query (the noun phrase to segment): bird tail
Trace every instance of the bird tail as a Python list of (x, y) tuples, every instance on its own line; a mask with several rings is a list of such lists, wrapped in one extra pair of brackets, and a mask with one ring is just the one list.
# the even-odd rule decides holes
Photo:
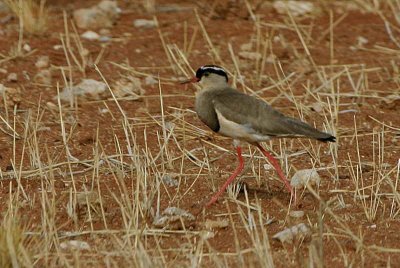
[(306, 123), (296, 119), (292, 118), (287, 118), (287, 122), (286, 126), (289, 130), (290, 132), (298, 134), (300, 136), (311, 138), (324, 142), (336, 142), (336, 137), (328, 133), (324, 132), (321, 131), (311, 126)]
[(326, 137), (317, 138), (317, 140), (324, 142), (336, 142), (336, 137), (331, 135), (328, 133), (323, 133), (326, 134)]

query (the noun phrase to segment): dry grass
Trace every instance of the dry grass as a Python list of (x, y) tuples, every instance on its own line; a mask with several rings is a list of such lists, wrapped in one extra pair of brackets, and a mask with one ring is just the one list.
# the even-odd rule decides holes
[(40, 0), (40, 2), (37, 0), (4, 0), (4, 1), (10, 9), (19, 19), (21, 27), (24, 31), (30, 34), (43, 34), (46, 30), (48, 26), (49, 15), (47, 7), (45, 6), (46, 0)]
[[(141, 104), (128, 102), (133, 106), (155, 101), (160, 103), (159, 112), (132, 113), (125, 98), (117, 98), (109, 85), (110, 79), (105, 73), (102, 55), (90, 66), (87, 51), (77, 31), (64, 14), (63, 29), (59, 39), (65, 58), (65, 65), (53, 66), (61, 75), (63, 86), (68, 87), (89, 73), (107, 84), (111, 98), (85, 104), (107, 111), (108, 126), (98, 124), (92, 130), (91, 142), (81, 154), (74, 154), (81, 145), (81, 104), (74, 98), (67, 105), (58, 98), (53, 99), (56, 104), (44, 106), (39, 102), (33, 110), (1, 109), (1, 120), (11, 137), (12, 154), (10, 160), (12, 167), (7, 170), (0, 170), (1, 187), (10, 187), (0, 229), (0, 267), (37, 266), (60, 267), (165, 267), (169, 266), (212, 267), (321, 267), (338, 264), (346, 267), (370, 265), (371, 260), (390, 267), (392, 258), (400, 253), (400, 248), (370, 242), (373, 228), (392, 228), (400, 216), (400, 196), (398, 192), (400, 161), (393, 163), (389, 141), (397, 135), (400, 127), (374, 118), (360, 124), (359, 112), (371, 103), (384, 103), (390, 100), (388, 94), (370, 86), (369, 76), (384, 82), (388, 74), (388, 67), (359, 64), (337, 64), (335, 29), (346, 16), (336, 17), (330, 12), (329, 25), (317, 40), (312, 38), (313, 25), (304, 23), (289, 13), (279, 22), (265, 21), (246, 0), (246, 9), (252, 10), (253, 32), (248, 34), (251, 51), (261, 56), (254, 60), (239, 58), (236, 44), (227, 42), (225, 51), (218, 46), (218, 40), (207, 30), (206, 17), (193, 10), (193, 25), (183, 27), (182, 42), (171, 42), (161, 27), (157, 32), (166, 55), (165, 67), (131, 67), (128, 62), (110, 64), (117, 72), (141, 78), (152, 76), (159, 79), (155, 95), (145, 95)], [(171, 94), (165, 89), (177, 81), (170, 76), (192, 76), (196, 42), (210, 62), (224, 65), (232, 77), (233, 83), (238, 89), (263, 99), (306, 121), (337, 136), (339, 142), (327, 145), (305, 140), (274, 140), (265, 145), (280, 159), (285, 173), (289, 176), (299, 169), (314, 168), (320, 172), (323, 181), (321, 188), (309, 186), (298, 193), (300, 204), (304, 204), (305, 217), (299, 220), (288, 215), (294, 208), (277, 191), (276, 175), (263, 166), (267, 163), (260, 153), (250, 146), (243, 149), (247, 165), (243, 177), (252, 182), (251, 188), (232, 185), (221, 200), (221, 211), (212, 210), (198, 213), (195, 226), (180, 224), (181, 228), (155, 228), (152, 224), (166, 206), (184, 207), (191, 212), (199, 208), (202, 201), (196, 191), (213, 192), (232, 168), (225, 167), (234, 160), (229, 143), (219, 135), (210, 139), (211, 132), (201, 127), (192, 109), (184, 108), (178, 102), (168, 106), (170, 98), (193, 98), (192, 93)], [(43, 32), (47, 23), (44, 2), (6, 0), (28, 33)], [(381, 5), (379, 1), (353, 0), (362, 9), (380, 15), (390, 40), (396, 44), (398, 27), (392, 17), (400, 6), (400, 1), (391, 1), (389, 5)], [(299, 221), (306, 223), (312, 231), (311, 237), (297, 239), (291, 244), (280, 244), (271, 239), (271, 230), (281, 230)], [(319, 65), (313, 51), (327, 35), (330, 39), (326, 47), (329, 54), (329, 64)], [(286, 71), (292, 67), (273, 53), (284, 47), (291, 56), (290, 63), (296, 63), (296, 71)], [(210, 219), (229, 222), (227, 229), (206, 229), (205, 222)], [(398, 55), (399, 50), (375, 46), (374, 53)], [(167, 187), (164, 177), (176, 173), (177, 188)], [(343, 123), (343, 114), (356, 114), (350, 124)], [(53, 85), (51, 93), (56, 96), (62, 88), (59, 82)], [(35, 210), (36, 219), (25, 219), (25, 211)], [(148, 11), (155, 7), (154, 1), (141, 1)], [(309, 110), (314, 103), (321, 105), (318, 114)], [(392, 12), (385, 16), (384, 7)], [(268, 66), (274, 72), (266, 74)], [(89, 248), (81, 246), (85, 241)]]

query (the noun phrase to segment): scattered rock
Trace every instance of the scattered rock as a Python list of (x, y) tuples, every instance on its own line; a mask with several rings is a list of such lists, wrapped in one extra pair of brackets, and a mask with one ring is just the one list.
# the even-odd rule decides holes
[(142, 19), (135, 19), (133, 23), (136, 28), (153, 28), (157, 26), (157, 25), (156, 21), (152, 20)]
[(263, 165), (264, 170), (273, 170), (273, 166), (270, 164), (267, 163)]
[(45, 68), (47, 68), (49, 65), (49, 56), (40, 56), (37, 61), (36, 60), (35, 66), (40, 69)]
[(176, 124), (172, 122), (168, 121), (166, 121), (165, 124), (165, 129), (166, 129), (170, 131), (172, 131), (176, 126)]
[(179, 181), (175, 178), (179, 175), (177, 174), (165, 174), (162, 178), (162, 180), (165, 185), (169, 187), (177, 187), (179, 185)]
[(298, 239), (307, 236), (311, 234), (311, 230), (310, 229), (306, 224), (302, 223), (301, 222), (300, 224), (293, 226), (275, 234), (272, 238), (278, 240), (283, 243), (286, 242), (292, 242), (296, 238)]
[(44, 70), (40, 70), (34, 77), (34, 81), (37, 83), (47, 85), (51, 85), (52, 79), (52, 75), (50, 70), (48, 69), (42, 69)]
[(252, 60), (258, 60), (262, 58), (262, 57), (261, 53), (255, 52), (242, 51), (238, 53), (241, 58)]
[(61, 45), (54, 45), (53, 48), (55, 50), (60, 50), (64, 47)]
[(7, 69), (1, 68), (0, 69), (0, 73), (5, 74), (7, 74), (8, 73)]
[(313, 71), (313, 66), (309, 61), (308, 59), (304, 58), (300, 58), (292, 60), (289, 66), (290, 70), (291, 70), (297, 73), (302, 73), (306, 74), (314, 72)]
[(369, 42), (368, 39), (362, 36), (358, 36), (357, 39), (357, 45), (361, 47), (362, 47), (368, 43)]
[(158, 84), (158, 80), (156, 79), (152, 76), (147, 76), (145, 79), (145, 85), (149, 85), (151, 86), (155, 84)]
[(341, 110), (336, 113), (340, 114), (353, 113), (358, 113), (359, 111), (355, 109), (348, 109), (344, 110)]
[(78, 192), (76, 195), (76, 203), (73, 203), (74, 201), (67, 203), (67, 213), (71, 218), (85, 220), (90, 220), (88, 219), (95, 220), (101, 218), (101, 209), (100, 198), (97, 192), (93, 191), (87, 191), (83, 192)]
[(110, 112), (109, 109), (105, 108), (103, 108), (98, 111), (102, 114), (105, 114)]
[(98, 4), (89, 8), (78, 9), (73, 12), (73, 16), (76, 23), (79, 28), (88, 29), (107, 28), (112, 27), (119, 15), (121, 11), (118, 7), (116, 1), (103, 0)]
[(29, 74), (28, 71), (24, 70), (22, 72), (23, 77), (27, 80), (30, 81), (31, 79)]
[(0, 94), (1, 104), (5, 103), (7, 106), (8, 107), (13, 107), (21, 102), (22, 98), (22, 94), (20, 89), (18, 88), (14, 88), (6, 87), (2, 84), (0, 84)]
[(84, 241), (74, 240), (70, 240), (68, 241), (67, 241), (60, 243), (60, 248), (64, 250), (68, 249), (83, 250), (89, 250), (91, 249), (90, 245), (86, 242)]
[(51, 102), (47, 102), (46, 105), (50, 110), (54, 110), (58, 109), (58, 106), (55, 104)]
[(23, 46), (23, 50), (27, 51), (25, 52), (30, 52), (32, 50), (29, 44), (24, 44)]
[[(172, 229), (174, 230), (186, 228), (190, 225), (191, 222), (195, 220), (195, 217), (190, 213), (182, 209), (175, 207), (167, 207), (161, 214), (161, 216), (155, 217), (154, 222), (153, 220), (153, 225), (159, 228), (168, 229)], [(183, 224), (184, 226), (181, 225)]]
[(319, 102), (316, 102), (312, 104), (311, 107), (312, 110), (318, 113), (321, 113), (322, 112), (324, 107), (323, 108), (323, 103)]
[(100, 36), (99, 34), (93, 31), (88, 31), (84, 32), (81, 36), (82, 38), (92, 41), (99, 40)]
[(202, 239), (206, 240), (212, 238), (216, 237), (215, 236), (215, 233), (211, 231), (206, 230), (202, 230), (199, 235), (201, 238)]
[(271, 53), (268, 57), (267, 55), (266, 62), (267, 63), (274, 63), (276, 60), (276, 55), (272, 54)]
[(112, 39), (110, 37), (106, 36), (100, 36), (98, 40), (98, 41), (103, 42), (108, 42)]
[(250, 51), (252, 48), (252, 43), (245, 43), (244, 45), (243, 43), (240, 47), (240, 50), (245, 51)]
[(300, 16), (313, 12), (315, 9), (314, 4), (311, 2), (305, 1), (289, 0), (287, 1), (274, 1), (273, 6), (278, 13), (281, 14), (287, 14), (289, 10), (293, 16)]
[(145, 91), (142, 87), (141, 81), (138, 77), (128, 76), (130, 77), (123, 78), (115, 82), (115, 83), (112, 88), (115, 96), (120, 98), (128, 96), (133, 98), (134, 99), (139, 99), (141, 95), (142, 95), (146, 92)]
[(188, 7), (182, 6), (178, 4), (168, 4), (166, 5), (157, 5), (156, 7), (156, 11), (162, 13), (168, 13), (179, 12), (191, 10), (194, 8), (192, 7)]
[(308, 184), (313, 185), (317, 185), (317, 187), (320, 183), (321, 179), (319, 175), (315, 169), (306, 169), (304, 170), (300, 170), (295, 173), (290, 182), (291, 186), (297, 189), (304, 187)]
[(229, 224), (228, 220), (222, 219), (224, 220), (210, 220), (208, 218), (204, 224), (204, 228), (209, 229), (207, 230), (218, 229), (226, 228), (230, 225)]
[(383, 99), (381, 106), (382, 106), (389, 109), (394, 110), (398, 109), (399, 106), (400, 108), (400, 94), (398, 93), (394, 94), (392, 94), (387, 96), (384, 98)]
[(99, 30), (99, 34), (103, 36), (107, 36), (111, 34), (111, 33), (110, 29), (104, 28), (103, 28)]
[(102, 82), (91, 79), (83, 79), (82, 82), (77, 85), (70, 88), (68, 87), (64, 88), (62, 92), (60, 92), (59, 96), (62, 101), (69, 101), (74, 98), (74, 96), (86, 97), (90, 99), (96, 99), (96, 100), (100, 99), (106, 95), (108, 93), (106, 84)]
[(289, 215), (294, 218), (301, 218), (305, 215), (304, 211), (290, 211)]
[(16, 73), (10, 73), (7, 77), (7, 81), (10, 82), (16, 82), (18, 81), (18, 77)]

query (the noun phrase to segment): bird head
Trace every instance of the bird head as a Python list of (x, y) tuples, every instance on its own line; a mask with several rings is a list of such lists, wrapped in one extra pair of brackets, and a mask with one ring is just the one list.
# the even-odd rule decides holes
[(193, 83), (198, 82), (201, 86), (202, 88), (207, 89), (220, 88), (224, 88), (227, 86), (228, 80), (228, 76), (225, 70), (221, 67), (214, 65), (205, 65), (201, 67), (196, 71), (196, 76), (189, 80), (182, 82), (183, 83)]

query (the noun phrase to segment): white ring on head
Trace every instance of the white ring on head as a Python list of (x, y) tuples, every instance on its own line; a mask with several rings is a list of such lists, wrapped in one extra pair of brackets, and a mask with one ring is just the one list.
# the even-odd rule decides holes
[(205, 71), (203, 70), (211, 69), (217, 71), (221, 71), (225, 73), (227, 72), (222, 68), (214, 66), (203, 66), (202, 65), (201, 70)]

